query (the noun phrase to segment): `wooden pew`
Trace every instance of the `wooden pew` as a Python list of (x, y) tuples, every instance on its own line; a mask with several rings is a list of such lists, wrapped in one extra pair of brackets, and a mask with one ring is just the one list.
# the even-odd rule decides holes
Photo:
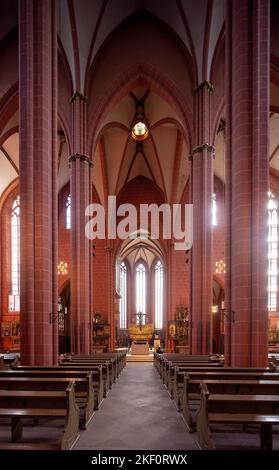
[(205, 383), (200, 383), (200, 407), (197, 416), (197, 429), (198, 439), (197, 443), (200, 449), (207, 450), (211, 450), (216, 449), (212, 435), (210, 424), (240, 424), (244, 425), (253, 424), (260, 424), (260, 448), (263, 450), (272, 450), (272, 425), (279, 425), (279, 404), (278, 395), (258, 395), (210, 394)]
[[(22, 441), (24, 419), (29, 418), (37, 419), (46, 418), (51, 422), (52, 420), (63, 419), (64, 423), (61, 439), (57, 444), (57, 448), (61, 450), (69, 450), (73, 448), (79, 438), (79, 410), (75, 400), (75, 384), (73, 380), (68, 386), (66, 391), (22, 391), (0, 390), (0, 418), (11, 418), (11, 442)], [(0, 449), (11, 448), (2, 442), (0, 445)], [(20, 445), (15, 448), (20, 448)]]
[(114, 379), (118, 379), (117, 378), (119, 374), (117, 371), (118, 369), (119, 362), (117, 357), (101, 357), (99, 359), (98, 355), (95, 356), (84, 357), (80, 356), (71, 356), (61, 357), (60, 363), (68, 362), (72, 362), (93, 363), (101, 363), (99, 364), (106, 363), (106, 362), (110, 364), (112, 369), (114, 370)]
[[(184, 374), (191, 373), (197, 373), (197, 379), (200, 371), (200, 377), (203, 381), (203, 372), (213, 372), (219, 374), (220, 370), (220, 375), (226, 377), (224, 378), (237, 378), (236, 374), (254, 374), (246, 376), (249, 379), (259, 379), (261, 374), (270, 373), (274, 378), (274, 373), (266, 368), (235, 368), (225, 367), (220, 369), (212, 367), (195, 368), (180, 366), (175, 366), (173, 372), (172, 370), (173, 376), (172, 381), (169, 388), (171, 397), (174, 398), (176, 404), (179, 409), (180, 400), (183, 392), (184, 382)], [(232, 377), (229, 377), (228, 374), (233, 374)], [(213, 378), (217, 378), (215, 374)]]
[(110, 373), (109, 363), (107, 361), (103, 362), (92, 363), (90, 362), (83, 362), (81, 363), (73, 361), (74, 362), (67, 362), (62, 364), (57, 368), (65, 370), (69, 369), (74, 370), (98, 370), (99, 367), (102, 367), (102, 374), (104, 389), (104, 397), (106, 398), (108, 394), (112, 384), (111, 379), (112, 377)]
[(225, 359), (221, 356), (217, 355), (196, 355), (180, 354), (174, 353), (168, 354), (170, 353), (159, 354), (155, 352), (154, 355), (154, 364), (163, 380), (164, 382), (165, 378), (165, 372), (164, 371), (165, 367), (168, 362), (193, 363), (223, 363)]
[(183, 355), (178, 354), (174, 357), (167, 355), (162, 357), (160, 361), (161, 363), (160, 367), (161, 369), (161, 374), (160, 374), (162, 378), (164, 383), (168, 386), (169, 370), (170, 367), (176, 365), (189, 365), (197, 367), (207, 365), (211, 366), (212, 365), (218, 367), (223, 367), (223, 360), (216, 358), (205, 356), (197, 356), (197, 359), (195, 359), (195, 356), (189, 356), (185, 355), (182, 358)]
[[(110, 379), (109, 368), (108, 363), (102, 364), (97, 363), (81, 365), (73, 363), (70, 369), (73, 370), (81, 370), (87, 371), (91, 370), (92, 372), (97, 371), (100, 376), (100, 387), (102, 388), (102, 397), (100, 398), (106, 397), (110, 386)], [(60, 366), (24, 366), (20, 365), (19, 361), (17, 359), (11, 366), (11, 370), (43, 370), (47, 371), (47, 370), (51, 371), (58, 370), (69, 370), (69, 366), (68, 363)], [(95, 387), (99, 385), (95, 383), (94, 384)]]
[(80, 421), (79, 419), (81, 429), (86, 429), (94, 414), (94, 397), (92, 381), (92, 373), (88, 372), (85, 377), (77, 377), (73, 378), (67, 377), (24, 377), (20, 376), (0, 377), (0, 390), (17, 391), (19, 390), (24, 391), (65, 391), (67, 388), (70, 382), (75, 381), (75, 398), (79, 407)]
[[(0, 371), (0, 377), (31, 377), (46, 378), (48, 377), (53, 378), (64, 377), (73, 379), (77, 378), (82, 377), (86, 378), (88, 374), (89, 370), (88, 369), (82, 370), (77, 369), (77, 370), (62, 369), (58, 367), (56, 368), (38, 368), (36, 367), (32, 369), (19, 369), (3, 371)], [(104, 396), (103, 382), (101, 372), (101, 365), (99, 370), (91, 370), (92, 376), (92, 383), (94, 398), (94, 409), (97, 410), (100, 406), (103, 400)]]
[(67, 366), (69, 365), (63, 366), (23, 366), (19, 365), (16, 367), (12, 367), (12, 371), (38, 371), (38, 370), (47, 372), (48, 371), (62, 371), (67, 372), (69, 369), (72, 373), (75, 371), (83, 371), (85, 372), (92, 371), (93, 377), (93, 386), (98, 389), (100, 389), (100, 404), (103, 398), (106, 397), (109, 389), (109, 372), (108, 365), (92, 364), (82, 366), (73, 363), (71, 367)]
[(111, 389), (113, 384), (116, 380), (117, 376), (116, 372), (117, 368), (115, 361), (107, 360), (103, 359), (99, 360), (95, 359), (90, 360), (88, 359), (84, 359), (70, 358), (63, 358), (59, 361), (59, 365), (63, 367), (80, 366), (88, 366), (93, 365), (91, 366), (102, 365), (106, 369), (105, 372), (106, 377), (105, 384), (108, 376), (108, 382), (105, 387), (105, 393), (108, 393), (108, 389), (107, 391), (106, 388)]
[(115, 360), (117, 365), (116, 370), (116, 378), (118, 377), (123, 369), (126, 365), (126, 352), (122, 352), (120, 353), (101, 353), (90, 355), (72, 355), (66, 354), (65, 353), (64, 358), (71, 358), (79, 360), (92, 360), (90, 359), (99, 360)]
[(179, 372), (184, 372), (188, 370), (199, 369), (213, 370), (214, 371), (219, 370), (221, 367), (223, 370), (223, 364), (221, 363), (208, 362), (202, 363), (188, 362), (190, 363), (184, 362), (183, 363), (177, 362), (169, 362), (165, 365), (165, 379), (164, 383), (170, 394), (173, 398), (173, 392), (174, 382), (176, 379), (175, 375)]
[(64, 363), (59, 366), (24, 366), (20, 365), (18, 358), (11, 364), (11, 370), (36, 370), (39, 368), (43, 370), (67, 370), (70, 364), (72, 370), (98, 370), (102, 379), (103, 385), (103, 389), (104, 397), (106, 397), (110, 387), (110, 376), (109, 365), (107, 361), (103, 362), (101, 361), (90, 363), (92, 362), (81, 364), (75, 362), (67, 363), (69, 362)]
[[(272, 395), (279, 394), (279, 380), (252, 380), (237, 378), (239, 379), (228, 379), (210, 380), (206, 379), (205, 382), (211, 394), (244, 394), (259, 395), (270, 394)], [(191, 410), (191, 406), (195, 405), (198, 406), (200, 401), (200, 379), (194, 379), (185, 374), (184, 379), (184, 388), (181, 403), (180, 410), (182, 414), (182, 417), (189, 431), (191, 432), (195, 431), (195, 419), (194, 414)]]
[(109, 360), (110, 359), (116, 359), (116, 360), (119, 365), (119, 374), (124, 367), (125, 367), (126, 363), (126, 351), (124, 352), (115, 352), (99, 353), (95, 354), (87, 355), (82, 354), (76, 355), (65, 354), (64, 357), (70, 357), (82, 359), (90, 359), (94, 358), (99, 359), (97, 358)]

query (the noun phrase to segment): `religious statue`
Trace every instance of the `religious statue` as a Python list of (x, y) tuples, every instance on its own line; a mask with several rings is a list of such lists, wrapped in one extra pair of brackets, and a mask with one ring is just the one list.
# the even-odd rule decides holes
[(146, 322), (143, 320), (146, 319), (147, 315), (144, 313), (139, 311), (135, 316), (136, 316), (137, 322), (136, 322), (138, 325), (140, 329), (140, 331), (142, 330), (142, 326), (145, 325)]

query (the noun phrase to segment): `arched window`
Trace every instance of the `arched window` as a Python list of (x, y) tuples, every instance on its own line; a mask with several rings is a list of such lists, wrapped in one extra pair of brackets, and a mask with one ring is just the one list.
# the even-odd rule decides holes
[(213, 193), (212, 198), (212, 224), (213, 226), (217, 226), (217, 204), (216, 193)]
[(20, 280), (20, 197), (18, 196), (14, 201), (12, 206), (11, 217), (11, 295), (9, 305), (9, 309), (18, 311), (19, 309)]
[(66, 205), (66, 229), (71, 229), (71, 195), (69, 194), (67, 198)]
[[(136, 272), (136, 313), (140, 312), (144, 314), (146, 313), (146, 270), (145, 266), (141, 263), (137, 265)], [(142, 318), (142, 323), (145, 324), (145, 317)], [(137, 316), (137, 324), (139, 323), (139, 319)]]
[(161, 262), (162, 261), (158, 261), (155, 266), (155, 328), (158, 329), (162, 329), (163, 327), (163, 266)]
[(123, 329), (127, 328), (127, 268), (125, 263), (121, 261), (120, 268), (120, 293), (121, 297), (120, 302), (120, 328), (124, 328)]
[(278, 216), (277, 212), (278, 208), (277, 203), (274, 197), (273, 193), (269, 193), (268, 212), (268, 227), (269, 231), (268, 240), (268, 311), (276, 311), (277, 307), (277, 254), (278, 234), (277, 236), (278, 228)]

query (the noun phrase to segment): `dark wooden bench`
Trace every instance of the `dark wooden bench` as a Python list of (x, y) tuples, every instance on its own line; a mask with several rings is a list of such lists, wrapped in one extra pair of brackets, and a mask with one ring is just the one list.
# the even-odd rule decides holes
[(93, 359), (100, 360), (116, 360), (117, 367), (116, 369), (117, 377), (118, 377), (123, 369), (126, 365), (126, 352), (122, 352), (116, 353), (112, 352), (110, 353), (101, 353), (89, 355), (74, 355), (66, 354), (65, 353), (64, 358), (72, 358), (84, 360), (89, 360)]
[(115, 382), (119, 375), (118, 371), (118, 367), (117, 358), (113, 358), (109, 359), (109, 358), (98, 359), (93, 357), (94, 358), (84, 358), (72, 356), (70, 357), (61, 358), (60, 362), (60, 365), (65, 365), (73, 363), (76, 364), (81, 365), (98, 364), (102, 365), (104, 364), (108, 364), (109, 368), (110, 376), (110, 389), (112, 385)]
[[(246, 395), (244, 394), (259, 395), (279, 395), (279, 381), (250, 380), (244, 379), (237, 378), (239, 379), (234, 379), (204, 380), (211, 394), (239, 394)], [(189, 431), (191, 432), (195, 431), (195, 416), (192, 410), (198, 407), (200, 400), (200, 380), (191, 378), (186, 374), (184, 378), (184, 388), (179, 410), (181, 411), (183, 419)]]
[(94, 415), (94, 395), (92, 381), (92, 373), (88, 372), (85, 377), (77, 377), (73, 378), (67, 377), (50, 377), (46, 378), (38, 377), (0, 377), (0, 390), (17, 391), (19, 390), (24, 391), (65, 391), (67, 388), (70, 382), (75, 381), (75, 398), (79, 407), (80, 421), (80, 427), (85, 430)]
[[(180, 366), (175, 366), (172, 371), (172, 376), (171, 381), (169, 387), (169, 392), (172, 398), (174, 398), (176, 405), (179, 407), (180, 400), (183, 392), (184, 382), (184, 377), (185, 373), (191, 374), (196, 372), (198, 374), (200, 371), (200, 377), (202, 378), (205, 372), (211, 372), (216, 373), (222, 376), (224, 375), (225, 378), (229, 378), (228, 374), (233, 374), (231, 378), (236, 378), (235, 374), (254, 374), (246, 376), (248, 379), (252, 379), (259, 380), (261, 375), (267, 373), (272, 374), (272, 379), (276, 377), (273, 372), (266, 368), (233, 368), (225, 367), (221, 369), (211, 367), (195, 368)], [(211, 378), (217, 378), (216, 376)]]
[(172, 398), (173, 392), (174, 382), (176, 378), (177, 371), (185, 372), (185, 371), (194, 369), (201, 370), (210, 370), (217, 371), (224, 367), (222, 363), (200, 363), (188, 362), (190, 363), (171, 362), (169, 361), (165, 367), (165, 378), (163, 381)]
[(211, 363), (223, 363), (224, 361), (223, 356), (215, 355), (193, 355), (173, 353), (169, 353), (159, 354), (155, 352), (154, 355), (154, 364), (163, 380), (165, 375), (165, 368), (168, 362), (177, 362), (184, 363), (182, 362), (189, 363), (189, 362), (196, 363), (201, 363), (201, 364), (210, 362)]
[[(72, 370), (96, 371), (100, 376), (99, 380), (102, 384), (103, 396), (106, 397), (110, 387), (110, 377), (109, 366), (107, 362), (102, 364), (96, 363), (83, 364), (79, 365), (80, 364), (74, 362), (72, 363), (66, 363), (62, 365), (58, 366), (27, 366), (21, 365), (15, 361), (11, 366), (12, 370), (46, 370), (44, 371), (52, 370), (50, 371), (59, 370), (68, 370), (69, 368)], [(94, 386), (98, 386), (95, 382)]]
[(110, 361), (106, 360), (80, 360), (67, 358), (62, 360), (58, 363), (62, 367), (69, 367), (73, 368), (80, 367), (95, 367), (102, 364), (103, 370), (105, 396), (108, 392), (112, 387), (113, 383), (115, 382), (117, 377), (116, 374), (116, 364)]
[(178, 358), (169, 359), (165, 358), (162, 359), (161, 364), (161, 377), (163, 381), (166, 385), (168, 387), (170, 371), (170, 368), (176, 365), (179, 366), (203, 367), (206, 366), (211, 367), (221, 367), (225, 364), (221, 361), (217, 359), (206, 359), (202, 360), (200, 359), (196, 361), (192, 359), (188, 360), (186, 355), (186, 358), (182, 360)]
[[(79, 438), (79, 410), (75, 400), (75, 383), (71, 382), (65, 391), (59, 391), (55, 392), (49, 391), (28, 391), (0, 390), (0, 418), (9, 418), (11, 421), (11, 442), (17, 442), (23, 440), (23, 429), (24, 421), (31, 418), (37, 420), (44, 418), (48, 418), (49, 426), (52, 422), (57, 428), (57, 419), (63, 420), (64, 424), (61, 438), (57, 444), (51, 444), (50, 448), (57, 448), (63, 450), (69, 450), (73, 448)], [(0, 442), (0, 449), (5, 449), (5, 442)], [(16, 449), (21, 448), (18, 443)], [(8, 448), (12, 448), (9, 444)], [(43, 447), (46, 448), (46, 443)]]
[(81, 377), (87, 378), (88, 372), (91, 372), (92, 376), (92, 384), (94, 396), (94, 409), (97, 410), (100, 406), (104, 398), (104, 392), (101, 365), (98, 370), (88, 370), (86, 367), (85, 370), (73, 370), (68, 368), (64, 369), (58, 367), (56, 368), (42, 368), (36, 367), (23, 369), (25, 368), (16, 369), (12, 370), (0, 371), (0, 377), (31, 377), (46, 378), (48, 377), (53, 378), (64, 377), (73, 379)]
[(211, 424), (239, 424), (243, 425), (256, 424), (260, 426), (260, 448), (263, 450), (272, 450), (272, 425), (279, 425), (279, 402), (278, 395), (252, 395), (214, 394), (210, 394), (205, 383), (200, 383), (200, 406), (197, 416), (197, 433), (198, 437), (197, 444), (201, 450), (211, 450), (216, 449), (212, 435)]

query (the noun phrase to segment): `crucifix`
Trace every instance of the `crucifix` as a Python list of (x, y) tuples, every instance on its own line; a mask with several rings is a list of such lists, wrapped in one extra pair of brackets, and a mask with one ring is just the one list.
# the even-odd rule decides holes
[(135, 314), (137, 315), (135, 315), (138, 320), (138, 324), (140, 328), (140, 332), (142, 330), (142, 326), (146, 323), (143, 322), (143, 320), (147, 315), (145, 313), (139, 312), (137, 313)]

